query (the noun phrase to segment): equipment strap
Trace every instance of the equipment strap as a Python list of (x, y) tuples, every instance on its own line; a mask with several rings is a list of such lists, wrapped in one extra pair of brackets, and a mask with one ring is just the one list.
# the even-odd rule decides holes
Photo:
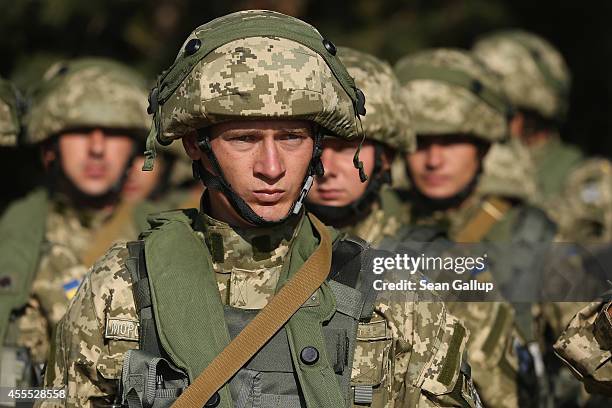
[(127, 224), (132, 221), (134, 209), (134, 205), (124, 201), (119, 204), (110, 220), (105, 223), (103, 227), (98, 230), (87, 250), (82, 257), (83, 264), (88, 268), (92, 266), (117, 240)]
[(230, 380), (232, 376), (244, 366), (289, 319), (312, 294), (326, 281), (331, 266), (332, 244), (328, 230), (319, 220), (311, 215), (310, 220), (320, 236), (320, 242), (317, 248), (294, 276), (271, 300), (241, 332), (211, 363), (191, 384), (172, 406), (176, 408), (201, 408), (213, 395), (219, 389)]
[(512, 207), (512, 205), (508, 200), (494, 196), (484, 200), (477, 212), (468, 222), (456, 235), (454, 241), (461, 243), (475, 243), (480, 242), (497, 222), (501, 220)]

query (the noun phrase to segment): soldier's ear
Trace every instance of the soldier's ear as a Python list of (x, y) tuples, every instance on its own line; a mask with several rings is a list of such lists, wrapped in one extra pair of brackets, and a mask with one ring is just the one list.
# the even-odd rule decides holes
[(57, 154), (56, 149), (55, 149), (51, 146), (47, 145), (43, 145), (41, 149), (41, 160), (45, 170), (48, 170), (51, 166), (53, 162), (57, 159)]
[(203, 157), (203, 153), (198, 146), (197, 141), (197, 135), (195, 131), (183, 136), (182, 141), (184, 147), (187, 154), (192, 160), (197, 161)]

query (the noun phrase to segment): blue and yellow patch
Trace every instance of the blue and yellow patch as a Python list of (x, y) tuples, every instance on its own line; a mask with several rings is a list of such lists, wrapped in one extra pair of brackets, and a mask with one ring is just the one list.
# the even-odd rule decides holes
[(64, 292), (67, 299), (72, 299), (76, 293), (78, 288), (80, 284), (80, 280), (76, 279), (74, 279), (64, 284), (63, 287)]

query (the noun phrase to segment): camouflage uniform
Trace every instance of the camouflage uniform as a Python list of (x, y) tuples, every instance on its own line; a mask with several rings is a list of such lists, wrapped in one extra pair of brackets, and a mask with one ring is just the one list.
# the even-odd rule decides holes
[[(612, 183), (609, 161), (601, 159), (586, 159), (578, 149), (561, 141), (558, 134), (553, 134), (550, 140), (540, 146), (530, 148), (535, 166), (535, 178), (538, 188), (538, 201), (560, 227), (560, 239), (577, 242), (610, 241), (610, 214), (612, 206), (610, 187)], [(518, 30), (490, 33), (475, 43), (473, 50), (489, 67), (500, 75), (502, 87), (517, 110), (533, 111), (545, 119), (561, 124), (565, 121), (569, 104), (570, 72), (561, 54), (546, 40), (532, 33)], [(590, 217), (583, 214), (586, 207), (591, 211)]]
[[(496, 76), (467, 52), (450, 49), (439, 49), (421, 52), (401, 59), (395, 67), (411, 110), (417, 135), (425, 138), (429, 135), (467, 134), (493, 145), (492, 149), (507, 136), (507, 106)], [(486, 163), (477, 185), (465, 188), (463, 201), (456, 209), (434, 210), (426, 199), (413, 190), (409, 192), (410, 217), (413, 224), (433, 225), (445, 231), (450, 239), (459, 242), (480, 242), (511, 241), (510, 232), (526, 206), (514, 200), (525, 197), (526, 191), (518, 180), (528, 168), (514, 169), (516, 174), (508, 175), (498, 167), (504, 163), (512, 162), (518, 154), (513, 145), (507, 145), (496, 152), (497, 158), (492, 162)], [(468, 359), (473, 370), (474, 379), (485, 406), (500, 407), (514, 407), (522, 405), (518, 376), (524, 375), (519, 369), (516, 344), (525, 345), (524, 331), (520, 329), (514, 310), (509, 304), (500, 302), (478, 303), (449, 303), (450, 310), (465, 322), (472, 334), (468, 343)], [(482, 231), (475, 230), (472, 220), (488, 206), (492, 198), (505, 200), (512, 199), (512, 204), (501, 211), (490, 211), (497, 217)], [(499, 287), (501, 283), (498, 269), (494, 268), (488, 278), (485, 273), (477, 275), (479, 279), (494, 279)]]
[(612, 303), (598, 301), (588, 305), (577, 313), (554, 346), (556, 353), (571, 369), (575, 376), (584, 382), (588, 391), (601, 393), (612, 396), (612, 357), (611, 353), (612, 345), (612, 317), (609, 312)]
[[(156, 112), (157, 137), (166, 142), (179, 138), (195, 129), (204, 128), (223, 120), (239, 120), (262, 118), (300, 118), (314, 121), (335, 135), (349, 139), (356, 138), (355, 95), (346, 91), (347, 77), (342, 77), (343, 66), (335, 66), (337, 76), (332, 72), (334, 48), (331, 42), (322, 49), (320, 36), (313, 28), (298, 20), (274, 12), (245, 11), (220, 18), (197, 29), (188, 39), (175, 64), (194, 64), (184, 77), (168, 84), (162, 80), (156, 89), (172, 89), (169, 95), (159, 94), (160, 105), (153, 99), (152, 110)], [(354, 381), (376, 385), (372, 406), (464, 406), (473, 403), (467, 380), (459, 370), (460, 355), (466, 340), (464, 329), (455, 318), (447, 314), (443, 303), (421, 303), (408, 294), (401, 302), (389, 302), (383, 294), (377, 301), (372, 318), (359, 328), (352, 375)], [(89, 407), (115, 400), (125, 352), (138, 347), (138, 331), (133, 329), (139, 322), (126, 263), (128, 252), (123, 244), (113, 247), (89, 272), (58, 329), (54, 367), (47, 372), (46, 384), (50, 387), (67, 386), (69, 396), (65, 405)], [(257, 309), (265, 306), (276, 291), (281, 268), (288, 265), (288, 256), (299, 243), (298, 236), (313, 240), (309, 217), (302, 214), (271, 226), (240, 229), (211, 218), (204, 211), (193, 225), (203, 248), (210, 248), (212, 263), (222, 303), (238, 308)], [(238, 37), (200, 54), (200, 59), (190, 58), (202, 38), (217, 38), (220, 30), (228, 29), (235, 24), (242, 29), (251, 24), (251, 36)], [(258, 36), (255, 30), (274, 30), (276, 24), (290, 26), (293, 32), (306, 31), (317, 38), (317, 47), (284, 37), (290, 35)], [(114, 332), (113, 321), (132, 328), (121, 335)], [(205, 333), (192, 333), (199, 338)]]
[[(50, 347), (51, 336), (88, 268), (102, 252), (97, 246), (110, 246), (114, 241), (133, 238), (137, 234), (130, 222), (122, 222), (131, 218), (118, 215), (131, 212), (127, 207), (119, 205), (111, 209), (77, 208), (71, 197), (58, 191), (51, 191), (45, 199), (44, 239), (35, 250), (37, 262), (34, 280), (31, 284), (29, 301), (13, 313), (11, 335), (4, 343), (14, 347), (28, 349), (32, 363), (43, 364), (46, 360)], [(146, 95), (142, 79), (128, 68), (115, 62), (101, 59), (82, 59), (56, 65), (49, 70), (34, 96), (33, 104), (25, 119), (28, 129), (25, 142), (31, 144), (40, 144), (67, 130), (85, 127), (96, 127), (124, 129), (145, 134), (149, 121), (146, 111)], [(33, 242), (24, 242), (23, 245), (39, 245)], [(50, 176), (62, 177), (58, 171)], [(60, 166), (56, 163), (56, 171)]]

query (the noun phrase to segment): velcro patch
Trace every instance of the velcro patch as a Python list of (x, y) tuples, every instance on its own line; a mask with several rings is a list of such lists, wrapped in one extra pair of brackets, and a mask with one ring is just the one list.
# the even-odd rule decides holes
[(134, 341), (138, 341), (138, 321), (130, 319), (120, 318), (113, 318), (107, 317), (104, 337), (107, 339), (119, 340)]

